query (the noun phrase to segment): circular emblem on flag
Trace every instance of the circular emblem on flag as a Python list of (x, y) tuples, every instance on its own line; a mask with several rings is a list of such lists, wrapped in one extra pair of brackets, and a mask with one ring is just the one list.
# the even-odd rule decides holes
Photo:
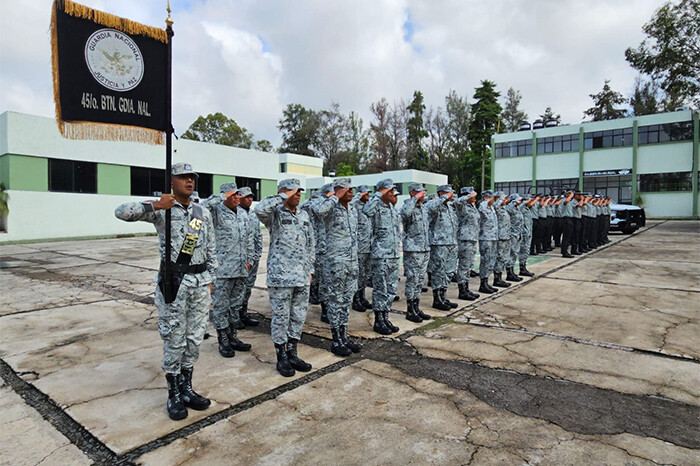
[(115, 91), (124, 92), (135, 88), (141, 82), (144, 72), (143, 57), (140, 50), (134, 41), (127, 35), (117, 30), (106, 28), (97, 31), (90, 35), (85, 45), (85, 60), (88, 68), (92, 75), (102, 86)]

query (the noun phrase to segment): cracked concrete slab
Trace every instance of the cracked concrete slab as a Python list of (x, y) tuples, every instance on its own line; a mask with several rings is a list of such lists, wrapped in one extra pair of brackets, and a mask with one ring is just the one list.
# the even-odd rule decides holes
[(79, 266), (61, 271), (67, 274), (101, 286), (123, 292), (136, 294), (140, 296), (152, 296), (156, 286), (155, 281), (157, 272), (151, 269), (134, 267), (113, 263)]
[(568, 380), (620, 392), (652, 396), (661, 396), (700, 407), (700, 373), (697, 363), (668, 358), (662, 358), (647, 354), (579, 343), (554, 338), (479, 326), (451, 323), (409, 338), (408, 342), (421, 354), (434, 358), (472, 361), (488, 367), (511, 370), (524, 374)]
[(23, 465), (56, 464), (89, 465), (93, 462), (65, 437), (58, 432), (54, 428), (48, 421), (44, 420), (38, 412), (29, 406), (0, 378), (0, 411), (2, 415), (0, 419), (0, 465)]
[(632, 435), (587, 435), (568, 432), (556, 425), (543, 420), (517, 416), (505, 410), (492, 408), (470, 394), (427, 379), (411, 377), (388, 365), (373, 361), (362, 361), (248, 410), (225, 419), (141, 457), (138, 464), (213, 464), (230, 462), (231, 457), (244, 464), (493, 464), (497, 463), (580, 464), (653, 464), (657, 462), (694, 465), (700, 460), (700, 452), (666, 443), (655, 439)]
[(67, 268), (84, 265), (95, 264), (99, 264), (99, 261), (72, 255), (60, 254), (50, 251), (38, 251), (20, 254), (14, 256), (6, 254), (0, 248), (0, 255), (4, 255), (6, 262), (8, 259), (13, 268), (18, 266), (39, 268), (47, 270), (51, 270)]

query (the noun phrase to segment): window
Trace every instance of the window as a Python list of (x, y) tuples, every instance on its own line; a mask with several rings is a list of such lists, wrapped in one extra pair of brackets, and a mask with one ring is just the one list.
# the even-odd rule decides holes
[(536, 187), (537, 185), (537, 192), (549, 195), (554, 194), (559, 195), (562, 191), (570, 189), (577, 189), (578, 185), (578, 178), (565, 178), (562, 179), (537, 180)]
[(97, 164), (92, 162), (73, 161), (67, 160), (49, 159), (49, 191), (60, 192), (87, 193), (97, 193)]
[(280, 173), (286, 173), (287, 171), (287, 163), (280, 163)]
[(648, 174), (638, 175), (639, 191), (644, 192), (686, 191), (692, 191), (692, 179), (691, 172), (678, 172), (674, 173)]
[(562, 152), (579, 151), (579, 134), (571, 134), (568, 135), (544, 138), (537, 138), (537, 153), (540, 154)]
[(693, 125), (691, 120), (685, 122), (681, 122), (658, 125), (639, 126), (638, 131), (638, 142), (640, 145), (645, 144), (651, 144), (669, 142), (693, 140)]
[(212, 195), (213, 191), (213, 175), (211, 174), (199, 173), (199, 177), (196, 181), (196, 190), (202, 199), (206, 198)]
[(502, 157), (511, 157), (528, 155), (532, 155), (532, 139), (528, 139), (526, 140), (514, 141), (495, 144), (495, 157), (499, 158)]
[(619, 129), (584, 133), (584, 149), (590, 149), (630, 146), (633, 144), (633, 128), (629, 128)]
[(165, 185), (165, 170), (161, 169), (148, 168), (144, 167), (131, 167), (131, 195), (140, 196), (159, 196), (164, 192), (166, 192)]
[(508, 194), (517, 193), (521, 195), (529, 194), (531, 191), (532, 181), (518, 181), (516, 182), (502, 182), (494, 183), (494, 187), (495, 191), (502, 191)]
[(632, 179), (631, 175), (617, 175), (615, 176), (598, 176), (584, 177), (584, 191), (611, 197), (615, 202), (622, 203), (631, 204), (632, 200)]
[(250, 187), (254, 197), (254, 201), (260, 201), (260, 186), (261, 182), (260, 179), (236, 176), (236, 183), (239, 188), (244, 187)]

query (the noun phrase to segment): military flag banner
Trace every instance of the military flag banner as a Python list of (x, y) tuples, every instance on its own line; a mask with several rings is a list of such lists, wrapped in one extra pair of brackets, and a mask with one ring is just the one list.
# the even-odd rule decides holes
[(169, 78), (168, 36), (166, 30), (148, 26), (83, 6), (68, 0), (55, 0), (51, 20), (52, 63), (56, 117), (60, 132), (65, 138), (144, 142), (152, 144), (164, 144), (165, 132), (170, 129), (169, 109)]

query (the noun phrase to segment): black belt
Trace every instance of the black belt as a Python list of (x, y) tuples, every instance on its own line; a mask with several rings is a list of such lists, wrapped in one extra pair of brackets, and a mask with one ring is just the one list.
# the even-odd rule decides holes
[[(174, 272), (185, 274), (191, 274), (202, 273), (206, 271), (206, 264), (183, 264), (175, 263), (171, 262), (170, 269)], [(161, 260), (160, 269), (163, 273), (165, 266), (165, 262)]]

